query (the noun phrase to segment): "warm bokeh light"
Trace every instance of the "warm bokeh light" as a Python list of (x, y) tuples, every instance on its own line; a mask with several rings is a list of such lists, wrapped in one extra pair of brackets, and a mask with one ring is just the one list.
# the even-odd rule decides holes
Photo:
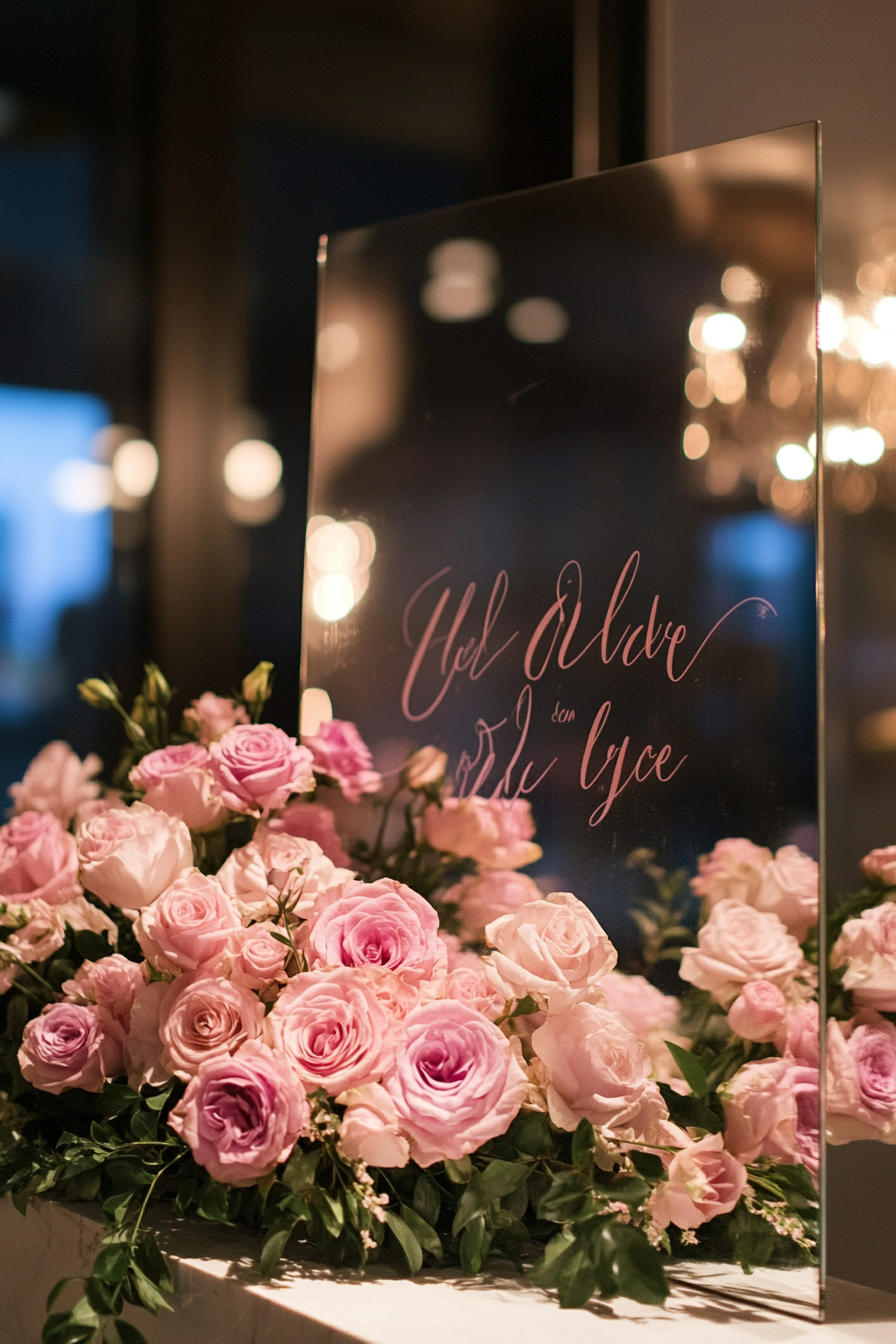
[(730, 405), (737, 403), (746, 395), (747, 385), (743, 368), (739, 355), (733, 351), (708, 352), (705, 358), (708, 385), (717, 400), (723, 404)]
[(568, 330), (568, 317), (563, 305), (547, 297), (532, 297), (517, 302), (508, 309), (506, 323), (511, 335), (522, 342), (536, 344), (553, 343), (563, 338)]
[(762, 285), (757, 275), (749, 268), (739, 265), (734, 265), (727, 268), (721, 277), (721, 290), (725, 298), (734, 303), (741, 303), (754, 301), (762, 295)]
[(740, 348), (746, 339), (747, 329), (742, 320), (734, 314), (725, 312), (717, 312), (706, 317), (702, 323), (701, 338), (704, 346), (713, 351), (732, 351)]
[(355, 606), (355, 591), (350, 577), (343, 573), (329, 573), (322, 576), (314, 584), (312, 590), (312, 603), (315, 613), (323, 620), (330, 622), (338, 621), (348, 615)]
[(793, 481), (805, 480), (813, 473), (815, 466), (814, 460), (807, 448), (795, 443), (786, 443), (779, 448), (776, 454), (776, 464), (781, 475), (788, 480)]
[(308, 534), (307, 553), (312, 566), (324, 573), (349, 572), (359, 563), (361, 549), (359, 539), (353, 528), (348, 523), (329, 521)]
[(253, 502), (265, 499), (277, 489), (282, 475), (282, 460), (275, 447), (262, 440), (244, 440), (231, 447), (224, 460), (223, 473), (228, 490), (240, 500)]
[(688, 425), (683, 433), (683, 451), (686, 457), (692, 460), (696, 460), (704, 456), (710, 447), (710, 436), (704, 425), (695, 422)]
[(431, 277), (421, 290), (421, 304), (427, 315), (437, 321), (454, 322), (475, 320), (491, 312), (497, 300), (496, 284), (500, 274), (500, 260), (494, 247), (480, 239), (463, 238), (446, 241), (433, 249), (427, 261)]
[(709, 406), (714, 399), (714, 394), (707, 380), (706, 371), (702, 368), (694, 368), (687, 375), (684, 386), (685, 394), (690, 404), (699, 409), (703, 409)]
[(874, 309), (874, 318), (880, 328), (891, 333), (896, 333), (896, 296), (890, 295), (880, 299)]
[(360, 336), (356, 327), (349, 322), (337, 321), (324, 326), (319, 332), (317, 342), (317, 359), (320, 366), (328, 372), (339, 372), (351, 366), (358, 356), (360, 349)]
[(70, 458), (59, 463), (50, 476), (50, 494), (55, 504), (63, 511), (76, 514), (87, 514), (97, 512), (110, 506), (113, 497), (114, 483), (112, 472), (108, 466), (78, 458)]
[(827, 431), (824, 438), (824, 456), (827, 461), (834, 463), (844, 463), (851, 459), (853, 431), (851, 427), (843, 425), (833, 425)]
[(854, 431), (851, 441), (850, 454), (852, 461), (859, 465), (870, 465), (879, 460), (884, 453), (885, 445), (882, 435), (873, 427), (865, 426)]
[(331, 700), (325, 689), (309, 687), (302, 693), (300, 711), (300, 733), (304, 736), (310, 736), (315, 735), (322, 723), (331, 721), (333, 717)]
[(158, 455), (152, 443), (142, 439), (131, 439), (122, 443), (115, 451), (112, 462), (112, 471), (116, 485), (123, 494), (135, 500), (142, 500), (151, 493), (155, 485), (158, 473)]
[(315, 515), (309, 520), (306, 540), (307, 574), (310, 589), (312, 610), (323, 620), (334, 623), (347, 615), (363, 597), (369, 584), (370, 568), (376, 552), (376, 537), (368, 524), (360, 520), (337, 521), (326, 515)]
[(823, 351), (831, 351), (838, 347), (846, 332), (846, 325), (842, 304), (839, 299), (826, 295), (821, 298), (818, 308), (817, 321), (817, 339), (818, 347)]

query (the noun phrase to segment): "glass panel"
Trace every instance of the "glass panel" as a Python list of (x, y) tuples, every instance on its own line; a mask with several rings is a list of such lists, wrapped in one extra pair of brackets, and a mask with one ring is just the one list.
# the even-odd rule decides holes
[[(714, 1090), (725, 1081), (728, 1146), (749, 1168), (750, 1190), (734, 1209), (699, 1225), (666, 1227), (675, 1274), (815, 1315), (820, 1304), (816, 1238), (787, 1205), (795, 1166), (818, 1172), (818, 1048), (813, 969), (798, 946), (817, 918), (817, 801), (815, 448), (816, 131), (808, 125), (332, 238), (324, 249), (304, 629), (305, 687), (360, 729), (380, 770), (395, 779), (409, 752), (429, 743), (447, 752), (455, 794), (530, 803), (541, 856), (525, 870), (543, 892), (570, 891), (587, 904), (616, 945), (623, 974), (601, 982), (611, 1003), (641, 1038), (677, 1129), (635, 1134), (643, 1148), (686, 1146), (716, 1122), (679, 1101), (688, 1088), (663, 1040), (695, 1046)], [(473, 944), (483, 933), (468, 920), (460, 931)], [(744, 1276), (736, 1260), (762, 1266), (762, 1275)], [(443, 902), (446, 927), (458, 912)]]

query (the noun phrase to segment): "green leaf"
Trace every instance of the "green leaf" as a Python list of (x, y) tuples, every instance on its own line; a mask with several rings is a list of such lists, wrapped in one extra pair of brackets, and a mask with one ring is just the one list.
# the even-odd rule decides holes
[(521, 1016), (534, 1014), (539, 1011), (539, 1006), (536, 1000), (530, 995), (527, 995), (518, 1001), (517, 1005), (509, 1015), (511, 1019)]
[(139, 1108), (133, 1114), (130, 1121), (131, 1132), (138, 1141), (155, 1142), (157, 1135), (159, 1115)]
[(538, 1201), (537, 1213), (538, 1217), (555, 1222), (567, 1222), (590, 1214), (595, 1209), (591, 1194), (591, 1183), (584, 1173), (577, 1171), (568, 1171), (559, 1174), (553, 1180), (549, 1188)]
[(334, 1238), (339, 1238), (345, 1222), (345, 1215), (343, 1207), (340, 1201), (335, 1199), (323, 1190), (318, 1187), (309, 1193), (313, 1197), (313, 1203), (319, 1214), (326, 1230)]
[(574, 1246), (574, 1235), (571, 1230), (564, 1228), (548, 1242), (542, 1256), (528, 1272), (529, 1279), (539, 1287), (556, 1287), (556, 1280), (562, 1266), (561, 1258)]
[(155, 1095), (143, 1098), (143, 1104), (151, 1110), (157, 1111), (161, 1111), (166, 1103), (169, 1099), (173, 1088), (173, 1081), (168, 1084), (164, 1090)]
[(690, 1087), (693, 1095), (698, 1098), (703, 1099), (709, 1095), (709, 1087), (705, 1070), (699, 1059), (688, 1050), (670, 1041), (664, 1041), (665, 1045), (669, 1050), (683, 1077)]
[(271, 938), (286, 946), (294, 953), (296, 952), (296, 945), (290, 938), (272, 930), (270, 932)]
[(199, 1182), (195, 1179), (189, 1179), (183, 1183), (178, 1190), (174, 1205), (176, 1215), (181, 1218), (186, 1217), (198, 1194), (199, 1188)]
[(453, 1184), (467, 1184), (473, 1179), (474, 1173), (473, 1165), (469, 1156), (465, 1156), (458, 1160), (445, 1159), (443, 1163), (446, 1175)]
[(655, 1182), (662, 1180), (666, 1172), (663, 1163), (658, 1153), (645, 1152), (634, 1150), (628, 1154), (638, 1173), (646, 1179)]
[(487, 1230), (484, 1216), (479, 1214), (466, 1227), (460, 1240), (458, 1249), (462, 1268), (466, 1274), (475, 1275), (479, 1273), (490, 1246), (490, 1237)]
[(581, 1244), (577, 1241), (563, 1260), (556, 1275), (556, 1283), (560, 1305), (564, 1308), (577, 1308), (583, 1306), (591, 1297), (598, 1283), (598, 1271), (594, 1263), (589, 1246)]
[(401, 1204), (402, 1218), (417, 1239), (423, 1249), (433, 1255), (437, 1260), (441, 1261), (443, 1254), (441, 1239), (429, 1223), (419, 1216), (413, 1207)]
[(610, 1248), (610, 1266), (620, 1294), (640, 1303), (651, 1305), (662, 1305), (668, 1295), (668, 1287), (659, 1254), (651, 1247), (644, 1234), (630, 1224), (622, 1224), (614, 1221), (604, 1227), (601, 1239)]
[(281, 1259), (293, 1230), (299, 1220), (295, 1218), (290, 1218), (285, 1221), (278, 1221), (265, 1236), (259, 1261), (260, 1272), (263, 1279), (270, 1278)]
[(670, 1119), (673, 1123), (685, 1128), (692, 1127), (702, 1129), (710, 1133), (721, 1133), (724, 1127), (721, 1119), (704, 1101), (692, 1095), (682, 1096), (674, 1091), (668, 1084), (659, 1083), (658, 1087), (669, 1112)]
[(61, 1293), (67, 1285), (73, 1282), (80, 1281), (76, 1276), (69, 1276), (60, 1280), (54, 1285), (49, 1294), (46, 1301), (46, 1311), (49, 1312)]
[(114, 1195), (105, 1200), (102, 1205), (103, 1212), (112, 1219), (114, 1226), (120, 1226), (126, 1216), (131, 1203), (134, 1197), (134, 1192), (126, 1192), (126, 1193)]
[(419, 1240), (403, 1218), (388, 1209), (385, 1211), (387, 1224), (401, 1248), (411, 1274), (417, 1274), (422, 1266), (423, 1251)]
[(639, 1175), (625, 1175), (617, 1177), (602, 1190), (609, 1198), (623, 1202), (633, 1207), (640, 1205), (648, 1196), (650, 1192), (650, 1185)]
[(432, 1227), (436, 1227), (441, 1207), (441, 1196), (438, 1188), (434, 1181), (424, 1172), (419, 1177), (415, 1186), (413, 1198), (413, 1206), (416, 1213)]
[(78, 1322), (72, 1319), (72, 1313), (67, 1312), (52, 1315), (48, 1317), (44, 1325), (41, 1336), (41, 1344), (89, 1344), (94, 1339), (97, 1327)]
[(100, 1317), (114, 1315), (121, 1309), (121, 1294), (119, 1285), (108, 1285), (92, 1276), (85, 1280), (85, 1295), (91, 1307)]
[(772, 1178), (783, 1186), (795, 1191), (813, 1205), (818, 1203), (819, 1194), (806, 1167), (801, 1164), (793, 1165), (777, 1165), (769, 1174)]
[(70, 1179), (65, 1183), (64, 1194), (66, 1199), (74, 1202), (79, 1201), (85, 1201), (89, 1202), (95, 1200), (100, 1190), (101, 1173), (98, 1167)]
[(174, 1310), (166, 1300), (159, 1289), (140, 1268), (135, 1265), (131, 1269), (129, 1277), (142, 1304), (155, 1315), (160, 1309)]
[(460, 1198), (453, 1223), (452, 1232), (455, 1237), (479, 1214), (484, 1214), (492, 1203), (518, 1189), (527, 1179), (530, 1170), (526, 1165), (493, 1159), (484, 1170), (476, 1173)]
[(105, 1283), (116, 1284), (122, 1282), (126, 1275), (130, 1262), (130, 1248), (128, 1244), (119, 1242), (106, 1247), (99, 1253), (93, 1267), (92, 1276)]
[(154, 1233), (144, 1233), (136, 1249), (134, 1258), (139, 1266), (155, 1284), (165, 1291), (173, 1291), (173, 1283), (170, 1268), (158, 1245)]
[(207, 1180), (200, 1193), (197, 1209), (199, 1216), (207, 1220), (225, 1223), (229, 1223), (228, 1201), (229, 1193), (228, 1187), (211, 1180)]
[(593, 1169), (595, 1145), (596, 1141), (593, 1126), (589, 1120), (583, 1117), (579, 1122), (572, 1139), (572, 1164), (589, 1172)]
[(137, 1328), (125, 1320), (119, 1317), (114, 1320), (113, 1325), (119, 1336), (120, 1344), (147, 1344), (145, 1337)]
[(314, 1186), (317, 1168), (323, 1155), (323, 1148), (319, 1147), (310, 1151), (304, 1151), (297, 1146), (288, 1160), (282, 1178), (284, 1183), (294, 1194), (303, 1195)]
[(114, 1118), (129, 1106), (140, 1099), (139, 1094), (125, 1084), (106, 1084), (99, 1098), (101, 1105), (101, 1111), (103, 1118), (108, 1119)]
[(145, 1169), (139, 1159), (116, 1159), (105, 1164), (104, 1170), (118, 1193), (126, 1191), (132, 1191), (151, 1184), (153, 1178)]
[(521, 1111), (515, 1119), (507, 1132), (506, 1138), (521, 1152), (533, 1156), (556, 1156), (557, 1146), (547, 1114), (535, 1111)]
[(96, 961), (106, 957), (111, 953), (112, 949), (106, 937), (91, 930), (77, 930), (74, 935), (74, 945), (80, 957), (85, 960)]

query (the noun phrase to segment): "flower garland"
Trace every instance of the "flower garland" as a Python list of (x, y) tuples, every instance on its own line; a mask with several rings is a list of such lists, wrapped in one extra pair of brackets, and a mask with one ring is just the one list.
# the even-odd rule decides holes
[[(23, 1213), (35, 1194), (100, 1201), (107, 1226), (101, 1251), (73, 1306), (52, 1312), (66, 1279), (51, 1294), (44, 1344), (139, 1344), (141, 1333), (119, 1315), (125, 1302), (163, 1310), (173, 1283), (146, 1216), (160, 1202), (181, 1216), (244, 1224), (258, 1233), (261, 1274), (269, 1278), (288, 1249), (306, 1242), (336, 1265), (400, 1256), (412, 1274), (434, 1260), (476, 1275), (491, 1255), (507, 1259), (570, 1307), (620, 1294), (648, 1304), (665, 1300), (668, 1256), (787, 1266), (816, 1263), (818, 1163), (817, 864), (791, 845), (772, 852), (743, 839), (721, 840), (692, 879), (661, 869), (647, 849), (631, 856), (645, 889), (633, 913), (641, 938), (640, 960), (619, 971), (615, 947), (584, 902), (570, 893), (543, 893), (520, 869), (540, 857), (528, 802), (450, 796), (444, 753), (427, 746), (413, 754), (387, 790), (353, 724), (333, 720), (300, 741), (261, 719), (273, 669), (261, 663), (232, 698), (202, 694), (169, 729), (170, 687), (153, 664), (130, 711), (111, 682), (92, 678), (79, 688), (87, 702), (121, 716), (129, 745), (109, 787), (96, 782), (101, 762), (51, 742), (12, 789), (13, 815), (0, 829), (0, 1187)], [(896, 847), (867, 857), (868, 887), (832, 917), (831, 1141), (896, 1135)], [(346, 841), (325, 801), (336, 794), (378, 817), (374, 839)]]

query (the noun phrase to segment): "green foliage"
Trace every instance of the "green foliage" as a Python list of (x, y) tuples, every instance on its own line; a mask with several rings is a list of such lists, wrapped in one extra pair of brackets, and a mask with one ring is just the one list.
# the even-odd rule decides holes
[(630, 914), (637, 926), (641, 937), (641, 969), (648, 978), (662, 962), (680, 963), (682, 947), (693, 945), (696, 941), (694, 928), (698, 903), (691, 894), (687, 874), (683, 869), (670, 873), (656, 863), (654, 850), (642, 848), (632, 852), (627, 859), (627, 866), (640, 871), (649, 879), (652, 889), (650, 895), (643, 896), (634, 902)]

